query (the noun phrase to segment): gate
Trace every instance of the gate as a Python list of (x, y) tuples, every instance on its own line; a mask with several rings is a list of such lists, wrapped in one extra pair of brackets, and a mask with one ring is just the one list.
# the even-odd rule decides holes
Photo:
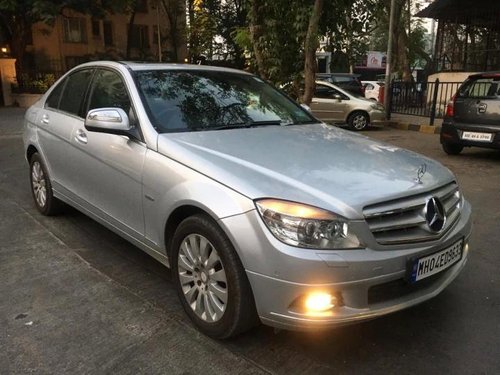
[(440, 82), (438, 78), (433, 82), (427, 82), (421, 83), (392, 81), (390, 87), (389, 103), (390, 113), (395, 113), (419, 116), (430, 117), (430, 124), (433, 125), (435, 118), (440, 118), (444, 117), (447, 104), (456, 93), (461, 84), (460, 82)]

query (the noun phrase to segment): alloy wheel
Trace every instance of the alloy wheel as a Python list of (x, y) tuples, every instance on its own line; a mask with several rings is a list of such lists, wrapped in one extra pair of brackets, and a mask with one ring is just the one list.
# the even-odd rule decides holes
[(215, 248), (205, 237), (198, 234), (190, 234), (184, 238), (179, 249), (178, 258), (178, 275), (183, 294), (187, 302), (197, 317), (207, 322), (211, 323), (219, 321), (222, 317), (226, 309), (228, 297), (227, 280), (226, 273), (220, 257)]
[(36, 202), (41, 208), (45, 207), (47, 199), (47, 194), (45, 176), (41, 165), (38, 161), (34, 161), (32, 165), (31, 175), (32, 179), (32, 187)]

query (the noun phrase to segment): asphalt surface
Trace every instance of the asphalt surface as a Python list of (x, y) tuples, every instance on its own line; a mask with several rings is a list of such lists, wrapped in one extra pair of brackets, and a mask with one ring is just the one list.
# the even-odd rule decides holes
[(230, 341), (216, 341), (199, 334), (185, 317), (175, 294), (168, 270), (127, 242), (77, 211), (69, 208), (63, 216), (47, 218), (36, 213), (29, 190), (28, 168), (23, 158), (21, 132), (22, 110), (3, 107), (0, 111), (0, 374), (23, 373), (98, 373), (241, 374), (264, 373), (289, 374), (414, 374), (499, 374), (500, 367), (500, 152), (468, 148), (458, 157), (446, 156), (440, 149), (438, 136), (394, 129), (375, 130), (363, 132), (368, 136), (416, 151), (439, 160), (456, 174), (466, 198), (473, 204), (474, 227), (469, 262), (457, 279), (439, 296), (419, 306), (372, 321), (320, 333), (278, 332), (263, 325)]

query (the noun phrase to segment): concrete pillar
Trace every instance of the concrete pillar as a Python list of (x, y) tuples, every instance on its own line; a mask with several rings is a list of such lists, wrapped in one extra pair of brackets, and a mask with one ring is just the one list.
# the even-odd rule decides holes
[(11, 84), (16, 84), (16, 72), (15, 63), (16, 59), (8, 58), (0, 58), (0, 77), (1, 87), (3, 94), (3, 100), (5, 106), (9, 106), (13, 104), (12, 95)]

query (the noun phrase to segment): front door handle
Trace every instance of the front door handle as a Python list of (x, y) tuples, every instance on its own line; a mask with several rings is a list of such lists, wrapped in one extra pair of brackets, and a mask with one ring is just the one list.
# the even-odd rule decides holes
[(87, 144), (88, 141), (86, 133), (83, 130), (79, 129), (76, 132), (75, 140), (83, 144)]
[(43, 114), (41, 121), (44, 124), (49, 124), (49, 116), (47, 114)]

